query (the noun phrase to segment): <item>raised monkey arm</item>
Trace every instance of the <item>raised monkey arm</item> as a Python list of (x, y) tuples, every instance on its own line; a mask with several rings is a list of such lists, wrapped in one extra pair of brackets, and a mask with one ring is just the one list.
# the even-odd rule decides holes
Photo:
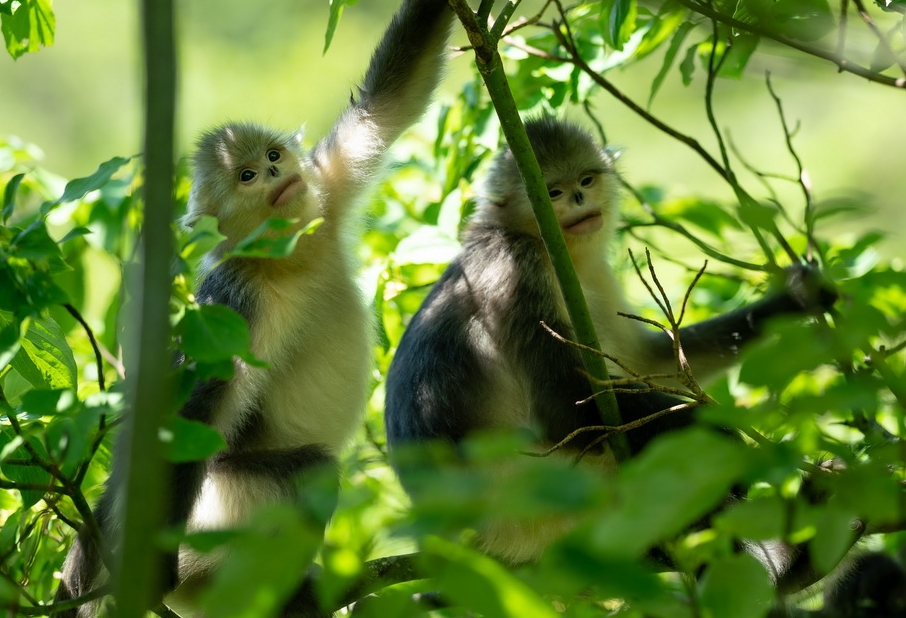
[(442, 56), (454, 15), (445, 0), (407, 0), (396, 13), (376, 49), (362, 83), (329, 135), (318, 143), (313, 153), (314, 164), (323, 176), (328, 195), (328, 209), (348, 206), (370, 181), (389, 145), (424, 112), (442, 72)]

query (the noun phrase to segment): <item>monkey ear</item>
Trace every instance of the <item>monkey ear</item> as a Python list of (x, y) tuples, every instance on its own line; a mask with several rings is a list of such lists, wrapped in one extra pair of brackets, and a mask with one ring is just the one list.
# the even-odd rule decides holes
[(301, 149), (303, 142), (305, 134), (305, 125), (304, 123), (300, 126), (299, 130), (292, 134), (291, 139), (297, 147)]

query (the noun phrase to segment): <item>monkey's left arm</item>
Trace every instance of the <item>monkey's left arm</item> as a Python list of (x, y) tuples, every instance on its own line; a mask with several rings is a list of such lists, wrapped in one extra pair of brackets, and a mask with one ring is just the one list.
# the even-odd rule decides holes
[(370, 182), (386, 150), (406, 128), (416, 121), (425, 110), (442, 72), (443, 54), (454, 15), (446, 0), (404, 0), (374, 52), (368, 69), (358, 91), (329, 134), (317, 145), (313, 154), (315, 165), (327, 188), (328, 209), (347, 206)]

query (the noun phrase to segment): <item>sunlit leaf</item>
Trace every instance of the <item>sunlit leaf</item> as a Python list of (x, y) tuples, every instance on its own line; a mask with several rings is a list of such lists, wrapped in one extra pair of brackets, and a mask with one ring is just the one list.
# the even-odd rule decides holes
[(820, 513), (816, 533), (809, 545), (811, 559), (820, 573), (828, 573), (836, 566), (855, 541), (855, 534), (852, 524), (856, 517), (854, 512), (841, 507), (835, 500), (825, 506)]
[(325, 33), (325, 43), (321, 54), (326, 54), (329, 48), (343, 12), (344, 6), (348, 4), (354, 4), (354, 2), (348, 2), (345, 0), (329, 0), (329, 5), (330, 9), (329, 13), (328, 22)]
[(175, 416), (168, 430), (162, 433), (162, 440), (166, 445), (166, 460), (176, 463), (205, 460), (226, 447), (226, 443), (221, 433), (216, 429), (203, 423)]
[(767, 540), (781, 537), (785, 530), (784, 524), (787, 513), (785, 505), (779, 497), (769, 497), (738, 502), (734, 504), (724, 512), (715, 517), (714, 525), (718, 529), (730, 534), (738, 539), (757, 540)]
[(687, 49), (684, 58), (679, 67), (681, 73), (683, 85), (687, 86), (691, 84), (693, 75), (695, 68), (695, 60), (698, 50), (698, 44), (692, 44)]
[[(620, 477), (618, 507), (606, 512), (596, 524), (592, 543), (600, 549), (618, 556), (639, 556), (658, 542), (672, 536), (702, 516), (727, 496), (733, 484), (750, 464), (745, 449), (728, 437), (704, 429), (696, 428), (664, 435), (646, 447), (645, 451), (627, 463)], [(697, 453), (694, 459), (685, 455), (691, 452)]]
[(636, 29), (636, 23), (637, 7), (636, 0), (601, 0), (601, 11), (599, 21), (601, 25), (601, 32), (606, 43), (615, 50), (622, 50)]
[[(666, 52), (660, 69), (658, 73), (652, 81), (647, 105), (650, 109), (652, 103), (664, 80), (675, 60), (677, 54), (689, 32), (695, 27), (691, 22), (684, 22), (676, 29)], [(684, 83), (688, 84), (685, 73), (683, 75)]]
[(184, 316), (178, 327), (181, 338), (183, 350), (191, 357), (199, 361), (209, 363), (230, 359), (234, 356), (244, 356), (248, 354), (250, 339), (247, 322), (233, 310), (223, 305), (202, 305), (196, 308), (187, 308)]
[(209, 615), (225, 618), (257, 618), (274, 615), (300, 584), (320, 545), (322, 532), (302, 519), (293, 508), (266, 508), (258, 512), (248, 527), (230, 541), (228, 556), (217, 568), (212, 578), (212, 584), (202, 592), (201, 603)]
[(700, 586), (700, 600), (704, 615), (717, 617), (750, 618), (762, 618), (769, 612), (774, 593), (769, 576), (764, 567), (753, 556), (743, 553), (717, 560), (711, 564), (704, 574)]
[(45, 203), (41, 209), (43, 214), (60, 204), (81, 199), (89, 192), (100, 189), (109, 182), (114, 174), (131, 160), (130, 158), (114, 157), (100, 165), (96, 171), (89, 176), (72, 180), (68, 182), (61, 197), (57, 201)]
[(428, 537), (423, 542), (421, 561), (426, 572), (431, 574), (445, 594), (456, 604), (476, 611), (485, 616), (500, 618), (554, 618), (558, 615), (546, 601), (499, 563), (492, 559), (466, 547), (435, 537)]
[(300, 236), (313, 233), (324, 220), (320, 218), (313, 220), (301, 229), (296, 229), (297, 220), (274, 218), (269, 218), (245, 238), (238, 242), (234, 249), (228, 253), (226, 257), (281, 258), (292, 255)]
[(37, 389), (67, 389), (76, 387), (78, 368), (72, 351), (59, 325), (48, 316), (31, 322), (24, 338), (21, 339), (21, 348), (11, 363), (16, 370)]
[(731, 39), (731, 43), (724, 53), (724, 57), (721, 63), (718, 75), (722, 77), (737, 79), (741, 78), (750, 58), (757, 48), (760, 38), (759, 36), (748, 34), (737, 34)]
[(4, 191), (4, 197), (2, 209), (2, 219), (5, 223), (12, 214), (15, 204), (15, 195), (22, 180), (25, 176), (24, 172), (13, 176), (7, 184)]
[[(52, 484), (52, 475), (41, 467), (31, 457), (28, 450), (23, 445), (11, 452), (11, 457), (23, 462), (31, 462), (17, 465), (0, 464), (3, 474), (12, 481), (28, 488), (20, 488), (23, 508), (29, 508), (41, 500), (46, 492), (35, 487), (45, 487), (49, 489)], [(30, 439), (28, 444), (38, 457), (47, 457), (45, 452), (39, 441)]]
[(184, 260), (193, 260), (198, 259), (213, 249), (227, 238), (219, 232), (218, 225), (218, 221), (215, 217), (208, 215), (204, 215), (198, 219), (192, 227), (192, 230), (181, 244), (180, 255)]
[(28, 52), (36, 52), (42, 47), (50, 46), (54, 43), (55, 17), (52, 8), (52, 0), (20, 0), (13, 11), (12, 2), (7, 6), (8, 10), (0, 11), (0, 28), (3, 34), (8, 52), (13, 58), (17, 58)]

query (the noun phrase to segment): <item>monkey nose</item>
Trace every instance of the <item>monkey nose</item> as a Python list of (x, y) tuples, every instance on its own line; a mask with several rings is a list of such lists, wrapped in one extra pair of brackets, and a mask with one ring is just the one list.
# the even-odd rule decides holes
[(577, 205), (582, 205), (584, 202), (584, 196), (582, 192), (576, 192), (574, 195), (574, 200)]
[(276, 166), (270, 166), (268, 172), (269, 170), (269, 174), (273, 177), (279, 176), (279, 172)]

